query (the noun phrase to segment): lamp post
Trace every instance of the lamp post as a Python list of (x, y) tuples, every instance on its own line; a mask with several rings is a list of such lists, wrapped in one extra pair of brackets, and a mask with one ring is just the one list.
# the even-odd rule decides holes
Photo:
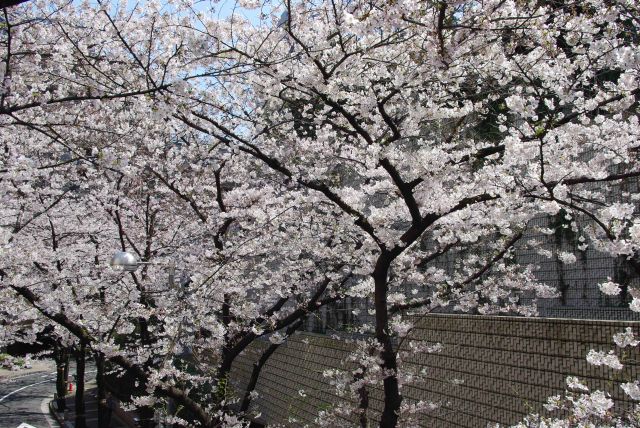
[[(110, 264), (113, 268), (125, 271), (126, 272), (135, 272), (140, 265), (151, 264), (150, 262), (139, 261), (136, 255), (126, 251), (117, 251), (112, 257)], [(169, 284), (172, 288), (176, 288), (175, 279), (175, 262), (169, 262)]]
[[(151, 264), (150, 262), (139, 261), (135, 254), (125, 251), (117, 251), (111, 258), (110, 264), (113, 268), (127, 272), (135, 272), (140, 265)], [(176, 289), (178, 288), (175, 281), (175, 262), (171, 261), (168, 265), (169, 273), (168, 281), (171, 288)], [(162, 416), (158, 411), (154, 411), (154, 418), (157, 425), (161, 427), (166, 427), (166, 415)], [(185, 322), (186, 316), (185, 314), (180, 322), (177, 335), (174, 341), (174, 345), (177, 341), (182, 330), (182, 326)], [(169, 399), (169, 404), (171, 408), (175, 407), (171, 399)]]

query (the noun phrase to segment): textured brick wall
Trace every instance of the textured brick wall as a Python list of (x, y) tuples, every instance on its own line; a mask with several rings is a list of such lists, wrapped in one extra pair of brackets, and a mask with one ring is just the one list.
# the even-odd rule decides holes
[[(617, 386), (620, 382), (640, 377), (640, 367), (630, 363), (620, 372), (588, 365), (584, 359), (590, 348), (606, 350), (613, 349), (612, 335), (631, 325), (636, 333), (640, 334), (640, 322), (631, 322), (449, 315), (430, 315), (419, 320), (418, 326), (410, 335), (410, 340), (442, 343), (443, 351), (437, 354), (414, 354), (405, 362), (427, 373), (427, 382), (405, 386), (403, 392), (406, 401), (427, 400), (443, 403), (443, 407), (423, 417), (419, 425), (426, 427), (483, 427), (490, 423), (513, 424), (531, 411), (539, 411), (548, 396), (563, 393), (567, 374), (585, 378), (589, 388), (609, 391), (615, 399), (624, 399), (622, 392)], [(342, 367), (352, 345), (325, 336), (302, 333), (296, 335), (278, 349), (263, 369), (257, 388), (259, 395), (252, 410), (261, 413), (260, 421), (291, 426), (314, 425), (314, 419), (320, 410), (330, 408), (337, 399), (334, 389), (321, 374), (327, 368)], [(246, 383), (258, 354), (268, 344), (259, 344), (242, 356), (233, 368), (232, 383), (239, 387)], [(382, 404), (380, 391), (372, 391), (370, 414), (374, 419)], [(639, 354), (634, 351), (628, 358), (640, 362)], [(344, 419), (345, 427), (356, 421)]]

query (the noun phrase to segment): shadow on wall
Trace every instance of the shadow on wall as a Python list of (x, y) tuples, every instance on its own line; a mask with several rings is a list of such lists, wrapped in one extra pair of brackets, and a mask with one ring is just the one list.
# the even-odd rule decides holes
[[(404, 363), (426, 373), (429, 381), (404, 386), (403, 397), (409, 403), (421, 400), (444, 403), (440, 408), (421, 417), (420, 424), (425, 427), (475, 427), (498, 423), (512, 425), (531, 412), (545, 413), (542, 406), (549, 396), (564, 393), (566, 376), (573, 375), (584, 379), (589, 387), (606, 391), (623, 406), (632, 404), (617, 385), (622, 381), (640, 377), (638, 349), (632, 350), (624, 369), (612, 379), (612, 371), (589, 365), (585, 358), (590, 349), (607, 350), (613, 349), (612, 335), (629, 326), (639, 335), (640, 323), (631, 321), (604, 321), (439, 314), (426, 316), (417, 321), (417, 328), (409, 335), (411, 341), (443, 344), (442, 351), (434, 354), (414, 353)], [(277, 350), (264, 367), (256, 389), (258, 396), (250, 410), (259, 416), (260, 423), (290, 426), (312, 425), (320, 410), (331, 410), (340, 398), (322, 373), (329, 368), (349, 368), (344, 364), (352, 346), (341, 341), (313, 333), (297, 333)], [(254, 361), (265, 344), (257, 343), (235, 363), (230, 382), (239, 387), (247, 384)], [(370, 391), (370, 420), (375, 421), (382, 407), (382, 391)], [(357, 420), (344, 419), (344, 426), (357, 425)]]

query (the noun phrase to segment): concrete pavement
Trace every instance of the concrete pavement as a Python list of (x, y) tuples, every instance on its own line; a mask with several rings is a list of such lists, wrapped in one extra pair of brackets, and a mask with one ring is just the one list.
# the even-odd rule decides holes
[[(85, 387), (85, 419), (87, 428), (98, 428), (98, 409), (97, 390), (95, 386), (95, 382), (90, 382)], [(75, 428), (75, 395), (72, 393), (65, 398), (66, 408), (64, 412), (58, 412), (55, 401), (50, 401), (50, 410), (62, 428)], [(109, 428), (133, 428), (137, 427), (135, 420), (136, 416), (134, 412), (126, 412), (118, 405), (111, 413)]]
[[(75, 395), (71, 392), (66, 398), (66, 404), (67, 408), (65, 412), (57, 412), (53, 398), (55, 391), (55, 362), (48, 360), (33, 360), (31, 369), (10, 370), (0, 369), (0, 428), (15, 428), (21, 425), (39, 428), (74, 428), (75, 416)], [(85, 387), (86, 418), (87, 428), (98, 428), (98, 404), (96, 396), (95, 380), (89, 380)], [(132, 412), (124, 412), (118, 405), (112, 413), (109, 428), (132, 428), (136, 427), (135, 419), (136, 415)]]
[(50, 416), (48, 410), (48, 402), (52, 397), (55, 390), (55, 365), (51, 362), (39, 362), (31, 369), (14, 371), (6, 370), (0, 370), (0, 428), (15, 428), (22, 424), (26, 424), (38, 428), (55, 428), (57, 424)]

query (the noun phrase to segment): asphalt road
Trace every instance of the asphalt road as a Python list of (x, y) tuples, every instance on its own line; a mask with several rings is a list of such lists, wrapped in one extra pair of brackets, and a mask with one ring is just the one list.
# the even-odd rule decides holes
[(0, 428), (17, 428), (23, 423), (38, 428), (58, 428), (57, 424), (48, 413), (48, 403), (52, 398), (55, 391), (55, 374), (53, 365), (48, 371), (28, 374), (0, 381)]

